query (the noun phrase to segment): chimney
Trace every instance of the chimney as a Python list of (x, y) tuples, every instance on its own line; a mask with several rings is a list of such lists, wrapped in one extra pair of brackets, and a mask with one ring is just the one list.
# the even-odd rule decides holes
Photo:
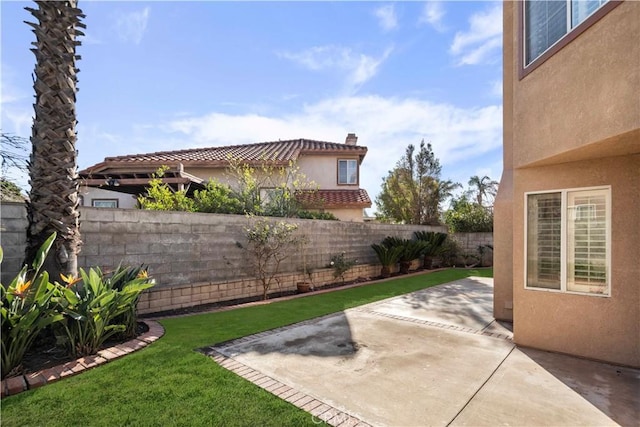
[(347, 145), (357, 145), (357, 142), (358, 138), (355, 133), (349, 133), (346, 138), (345, 143)]

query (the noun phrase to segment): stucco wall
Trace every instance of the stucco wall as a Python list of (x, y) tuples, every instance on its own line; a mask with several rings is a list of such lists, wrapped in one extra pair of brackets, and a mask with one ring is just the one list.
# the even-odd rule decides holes
[(118, 199), (118, 207), (124, 209), (132, 209), (136, 207), (137, 201), (136, 197), (130, 194), (121, 193), (100, 188), (86, 187), (84, 186), (79, 188), (79, 193), (83, 198), (83, 206), (92, 207), (92, 200), (97, 199)]
[[(513, 132), (517, 148), (514, 152), (514, 167), (519, 167), (603, 140), (613, 138), (606, 143), (596, 146), (588, 153), (592, 158), (615, 155), (617, 150), (628, 152), (632, 144), (623, 135), (640, 127), (640, 38), (640, 3), (635, 1), (625, 1), (521, 80), (516, 77), (512, 88), (505, 88), (505, 99), (510, 95), (508, 91), (513, 89)], [(517, 31), (512, 31), (511, 45), (506, 53), (517, 54)], [(517, 70), (505, 61), (505, 73), (516, 74)], [(517, 10), (514, 2), (504, 2), (505, 10)], [(517, 29), (517, 18), (514, 14), (506, 19)]]
[[(640, 223), (637, 209), (640, 204), (640, 155), (617, 157), (538, 168), (517, 170), (515, 193), (521, 195), (514, 200), (514, 230), (513, 247), (514, 269), (513, 281), (514, 289), (514, 340), (519, 344), (633, 366), (640, 366), (640, 245)], [(611, 185), (612, 220), (611, 229), (611, 297), (580, 295), (525, 289), (525, 249), (524, 192), (595, 186)]]
[[(640, 230), (638, 211), (640, 204), (640, 87), (640, 3), (626, 0), (522, 79), (518, 75), (518, 3), (504, 1), (504, 171), (495, 205), (494, 316), (514, 320), (514, 339), (517, 344), (633, 366), (640, 366), (640, 270), (638, 266)], [(524, 193), (530, 191), (557, 190), (610, 185), (612, 198), (611, 297), (601, 297), (524, 289), (525, 237)]]

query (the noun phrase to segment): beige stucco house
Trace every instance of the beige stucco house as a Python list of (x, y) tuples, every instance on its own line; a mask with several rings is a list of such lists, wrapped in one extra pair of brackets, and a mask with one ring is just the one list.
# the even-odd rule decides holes
[(640, 368), (640, 1), (569, 1), (504, 1), (504, 169), (495, 206), (494, 247), (495, 275), (494, 316), (499, 319), (513, 320), (514, 338), (517, 344)]
[[(151, 176), (161, 165), (169, 168), (162, 180), (176, 189), (185, 189), (189, 192), (202, 188), (210, 178), (234, 186), (238, 183), (228, 171), (230, 159), (238, 163), (260, 168), (265, 163), (274, 168), (296, 166), (314, 191), (298, 193), (299, 199), (306, 210), (331, 212), (342, 221), (364, 221), (364, 208), (371, 208), (371, 201), (366, 191), (360, 187), (360, 168), (367, 151), (366, 147), (357, 145), (357, 135), (349, 134), (344, 143), (340, 143), (301, 139), (250, 144), (170, 151), (112, 157), (108, 157), (102, 162), (80, 171), (82, 204), (89, 206), (102, 207), (132, 208), (136, 207), (136, 196), (144, 192)], [(260, 190), (264, 196), (268, 196), (269, 186), (274, 184), (275, 179), (265, 180), (265, 188)]]

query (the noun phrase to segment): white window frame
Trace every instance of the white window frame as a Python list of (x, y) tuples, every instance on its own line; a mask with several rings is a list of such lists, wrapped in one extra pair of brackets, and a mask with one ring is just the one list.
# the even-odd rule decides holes
[[(119, 206), (119, 201), (120, 200), (111, 198), (107, 199), (101, 198), (94, 198), (96, 199), (91, 199), (91, 206), (97, 208), (118, 208)], [(115, 206), (96, 206), (96, 202), (98, 203), (111, 202), (115, 203)]]
[[(337, 181), (338, 185), (358, 185), (359, 180), (358, 159), (339, 159), (337, 164), (338, 168), (337, 173)], [(340, 177), (340, 162), (347, 162), (346, 182), (341, 182)], [(352, 161), (355, 165), (355, 182), (351, 183), (349, 181), (349, 165)]]
[(574, 25), (572, 17), (573, 10), (572, 5), (575, 2), (581, 0), (566, 0), (566, 17), (567, 31), (560, 38), (550, 45), (547, 48), (534, 58), (527, 62), (527, 30), (526, 2), (530, 0), (523, 0), (522, 15), (521, 20), (522, 18), (522, 63), (525, 69), (550, 50), (564, 39), (581, 24), (612, 0), (606, 0), (588, 15)]
[[(583, 295), (606, 298), (611, 297), (612, 291), (611, 244), (611, 186), (600, 186), (596, 187), (584, 187), (537, 191), (524, 192), (524, 280), (523, 285), (526, 290), (579, 295)], [(568, 249), (567, 235), (568, 213), (568, 194), (574, 192), (586, 192), (584, 191), (602, 192), (605, 196), (605, 217), (606, 225), (605, 229), (606, 269), (606, 292), (602, 293), (581, 292), (567, 289), (568, 275)], [(528, 231), (529, 227), (528, 220), (528, 195), (550, 194), (551, 193), (561, 193), (561, 239), (560, 262), (561, 266), (560, 273), (560, 289), (545, 288), (532, 286), (528, 286)]]

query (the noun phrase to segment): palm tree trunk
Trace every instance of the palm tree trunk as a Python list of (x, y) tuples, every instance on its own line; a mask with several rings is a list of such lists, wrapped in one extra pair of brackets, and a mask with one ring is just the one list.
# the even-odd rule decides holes
[(80, 21), (84, 16), (77, 6), (77, 0), (64, 1), (37, 1), (38, 9), (25, 8), (38, 20), (38, 24), (28, 23), (37, 37), (32, 50), (36, 57), (34, 85), (35, 95), (34, 109), (35, 113), (31, 137), (32, 149), (29, 166), (31, 188), (27, 205), (27, 215), (28, 219), (26, 260), (30, 265), (39, 246), (54, 232), (58, 232), (55, 244), (44, 266), (54, 281), (61, 273), (77, 275), (77, 256), (81, 243), (79, 229), (76, 135), (76, 87), (78, 70), (75, 66), (75, 60), (81, 58), (74, 53), (80, 43), (75, 37), (83, 34), (77, 27), (86, 28)]

